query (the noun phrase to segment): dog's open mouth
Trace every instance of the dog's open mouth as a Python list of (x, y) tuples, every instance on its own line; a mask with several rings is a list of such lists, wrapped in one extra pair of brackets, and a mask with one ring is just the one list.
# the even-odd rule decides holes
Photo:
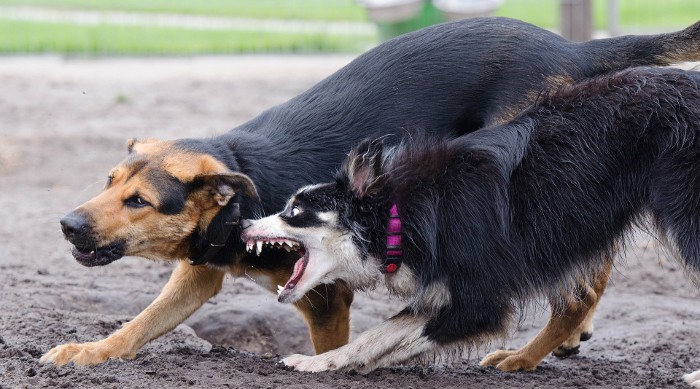
[(121, 258), (124, 254), (124, 244), (120, 243), (114, 244), (102, 247), (87, 247), (75, 246), (72, 250), (72, 254), (79, 263), (87, 267), (99, 266), (103, 266)]
[(308, 255), (306, 249), (302, 243), (286, 238), (258, 238), (254, 239), (250, 239), (246, 241), (246, 250), (250, 253), (254, 253), (258, 256), (265, 249), (282, 249), (288, 252), (295, 252), (300, 255), (294, 266), (293, 273), (287, 282), (284, 287), (278, 286), (278, 296), (279, 301), (284, 301), (287, 297), (297, 285), (303, 276), (308, 264)]

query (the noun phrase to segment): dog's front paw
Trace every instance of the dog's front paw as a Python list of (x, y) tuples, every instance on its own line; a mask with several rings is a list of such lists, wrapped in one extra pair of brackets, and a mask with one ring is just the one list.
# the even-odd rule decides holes
[(41, 357), (40, 362), (45, 363), (52, 363), (59, 366), (62, 366), (72, 362), (77, 365), (93, 365), (105, 362), (109, 359), (114, 359), (118, 358), (127, 359), (134, 359), (135, 353), (125, 349), (120, 342), (114, 342), (107, 339), (101, 341), (77, 344), (73, 343), (56, 346)]
[(319, 372), (339, 369), (343, 367), (336, 363), (326, 353), (314, 356), (308, 356), (295, 354), (282, 359), (281, 363), (286, 366), (294, 368), (295, 371), (314, 372)]
[(503, 371), (508, 372), (523, 370), (534, 370), (537, 366), (539, 361), (532, 361), (532, 359), (523, 354), (518, 350), (498, 350), (487, 355), (480, 363), (481, 366), (493, 366)]
[(687, 384), (688, 383), (691, 387), (697, 388), (700, 388), (700, 370), (699, 370), (692, 373), (684, 375), (683, 378)]

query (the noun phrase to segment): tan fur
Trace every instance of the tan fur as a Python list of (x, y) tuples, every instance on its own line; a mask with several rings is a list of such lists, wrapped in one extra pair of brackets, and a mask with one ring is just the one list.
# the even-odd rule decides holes
[(562, 344), (574, 337), (579, 341), (582, 328), (586, 326), (586, 322), (592, 320), (595, 307), (601, 298), (608, 281), (612, 267), (612, 258), (609, 258), (604, 268), (597, 276), (593, 287), (584, 286), (584, 290), (578, 298), (569, 298), (566, 309), (561, 313), (553, 313), (548, 323), (538, 334), (523, 347), (517, 350), (498, 350), (487, 355), (481, 362), (480, 366), (494, 366), (503, 371), (534, 370), (543, 358)]
[[(275, 270), (247, 269), (237, 260), (227, 269), (191, 265), (184, 260), (188, 254), (189, 242), (185, 239), (197, 228), (205, 228), (231, 196), (231, 193), (217, 193), (214, 189), (205, 187), (188, 198), (183, 211), (176, 215), (165, 215), (151, 208), (127, 209), (123, 201), (137, 193), (151, 204), (158, 205), (160, 200), (157, 190), (144, 178), (149, 170), (160, 169), (186, 183), (198, 177), (219, 174), (234, 175), (219, 161), (208, 155), (186, 152), (173, 148), (173, 142), (149, 139), (128, 141), (129, 156), (110, 172), (112, 180), (99, 195), (78, 207), (92, 219), (100, 246), (120, 239), (128, 242), (126, 254), (164, 260), (180, 260), (170, 279), (156, 299), (141, 313), (107, 338), (96, 342), (64, 344), (53, 348), (42, 357), (40, 361), (62, 365), (72, 362), (81, 365), (99, 364), (113, 358), (132, 359), (144, 344), (170, 331), (220, 291), (226, 271), (235, 276), (245, 275), (257, 280), (276, 294), (276, 285), (285, 284), (292, 273), (292, 268)], [(307, 297), (295, 305), (307, 321), (315, 351), (320, 353), (345, 345), (349, 339), (349, 311), (354, 293), (341, 284), (313, 289)]]

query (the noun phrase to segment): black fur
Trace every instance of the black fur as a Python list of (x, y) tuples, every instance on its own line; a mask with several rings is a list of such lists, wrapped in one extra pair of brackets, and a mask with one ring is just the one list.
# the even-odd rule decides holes
[[(259, 217), (282, 209), (287, 198), (299, 187), (309, 183), (327, 181), (343, 159), (347, 150), (366, 137), (394, 134), (393, 142), (398, 142), (410, 128), (425, 128), (439, 135), (462, 135), (489, 124), (506, 121), (535, 99), (540, 90), (551, 88), (562, 83), (625, 68), (633, 64), (662, 65), (677, 61), (700, 59), (700, 22), (678, 33), (650, 36), (627, 36), (579, 44), (570, 42), (555, 34), (523, 22), (505, 18), (478, 18), (433, 26), (389, 41), (369, 51), (307, 91), (285, 103), (272, 108), (230, 132), (211, 139), (181, 140), (177, 146), (210, 153), (224, 162), (234, 171), (240, 171), (250, 176), (262, 194), (260, 205), (247, 200), (240, 206), (244, 218)], [(207, 232), (194, 234), (193, 248), (207, 248), (212, 236), (217, 236), (219, 223), (213, 223)], [(239, 249), (238, 234), (231, 234), (230, 248)], [(232, 259), (228, 248), (217, 261), (222, 264)], [(195, 249), (190, 257), (201, 257), (201, 252)]]
[(173, 215), (182, 212), (186, 201), (187, 187), (183, 182), (161, 170), (150, 170), (147, 176), (147, 180), (154, 185), (159, 197), (158, 211), (165, 214)]
[[(341, 222), (359, 237), (374, 258), (384, 258), (386, 225), (391, 204), (396, 202), (402, 219), (404, 264), (420, 277), (421, 288), (435, 282), (446, 285), (452, 300), (437, 313), (413, 312), (432, 315), (423, 333), (442, 345), (501, 332), (518, 306), (536, 296), (545, 296), (553, 300), (604, 265), (603, 255), (612, 250), (636, 224), (652, 228), (677, 251), (679, 259), (696, 275), (700, 269), (700, 73), (670, 69), (638, 68), (586, 81), (545, 96), (509, 124), (486, 128), (453, 140), (415, 139), (399, 145), (371, 175), (379, 179), (367, 184), (375, 186), (373, 194), (358, 196), (357, 178), (366, 183), (366, 169), (375, 169), (375, 161), (382, 159), (382, 148), (378, 141), (366, 141), (353, 151), (335, 183), (306, 191), (305, 196), (325, 198), (323, 208), (337, 210)], [(369, 207), (374, 217), (366, 215)]]

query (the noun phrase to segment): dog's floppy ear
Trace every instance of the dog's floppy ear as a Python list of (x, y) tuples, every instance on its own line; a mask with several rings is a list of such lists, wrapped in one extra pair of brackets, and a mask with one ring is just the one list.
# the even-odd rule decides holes
[(382, 159), (383, 145), (380, 139), (376, 139), (372, 140), (368, 139), (359, 144), (356, 148), (351, 151), (346, 160), (344, 166), (344, 170), (349, 180), (351, 189), (358, 198), (375, 195), (380, 186), (382, 177)]
[(244, 194), (253, 199), (260, 201), (255, 185), (250, 177), (242, 173), (232, 172), (223, 173), (202, 175), (195, 177), (195, 182), (199, 182), (209, 189), (214, 196), (215, 201), (221, 206), (225, 206), (235, 195), (238, 192), (242, 190)]

